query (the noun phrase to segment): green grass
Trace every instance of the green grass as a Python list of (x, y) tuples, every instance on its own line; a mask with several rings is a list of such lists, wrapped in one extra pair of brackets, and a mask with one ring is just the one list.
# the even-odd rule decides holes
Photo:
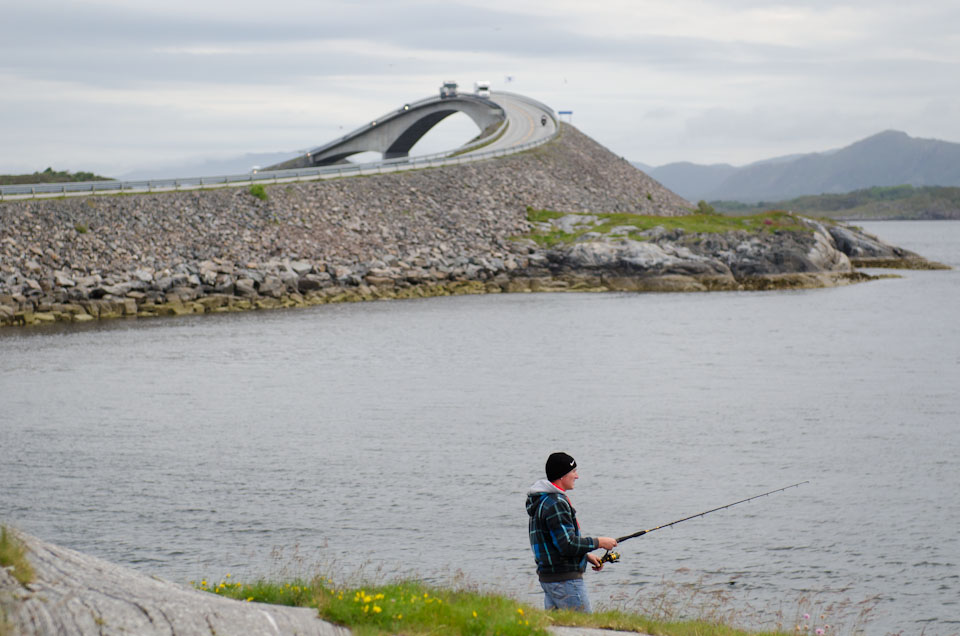
[(549, 210), (538, 210), (528, 206), (527, 211), (527, 220), (533, 222), (547, 222), (554, 219), (561, 218), (565, 214)]
[[(520, 238), (528, 238), (545, 247), (571, 243), (587, 232), (594, 232), (610, 235), (613, 228), (629, 228), (625, 234), (621, 231), (618, 235), (637, 240), (648, 240), (642, 233), (659, 226), (668, 231), (680, 229), (689, 234), (717, 234), (737, 231), (756, 232), (812, 232), (797, 217), (782, 211), (768, 211), (750, 216), (733, 217), (712, 213), (701, 213), (671, 217), (622, 213), (591, 214), (574, 214), (584, 217), (585, 222), (591, 217), (598, 219), (573, 232), (566, 232), (556, 228), (536, 230)], [(544, 223), (568, 215), (556, 211), (527, 208), (527, 220), (536, 223)]]
[(34, 572), (26, 557), (25, 549), (21, 541), (5, 526), (1, 526), (0, 531), (0, 567), (11, 568), (11, 573), (20, 584), (25, 586), (34, 580)]
[(253, 196), (263, 201), (265, 201), (269, 198), (265, 188), (262, 184), (255, 184), (250, 186), (249, 193)]
[(198, 589), (243, 601), (316, 608), (324, 620), (347, 626), (360, 636), (449, 634), (474, 636), (499, 634), (505, 636), (546, 635), (550, 625), (568, 625), (638, 631), (659, 636), (772, 636), (784, 632), (748, 632), (712, 621), (677, 621), (655, 620), (621, 611), (606, 611), (590, 615), (569, 611), (547, 612), (499, 595), (466, 589), (443, 589), (417, 581), (403, 580), (385, 584), (355, 587), (337, 587), (330, 579), (318, 578), (311, 581), (295, 580), (287, 583), (259, 582), (248, 584), (230, 581), (229, 577), (217, 583), (199, 582)]

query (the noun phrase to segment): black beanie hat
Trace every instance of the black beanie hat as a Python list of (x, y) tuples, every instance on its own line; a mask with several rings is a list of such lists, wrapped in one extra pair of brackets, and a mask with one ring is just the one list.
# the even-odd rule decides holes
[(552, 482), (559, 479), (577, 467), (575, 460), (568, 454), (561, 452), (557, 452), (551, 454), (548, 458), (545, 466), (547, 479)]

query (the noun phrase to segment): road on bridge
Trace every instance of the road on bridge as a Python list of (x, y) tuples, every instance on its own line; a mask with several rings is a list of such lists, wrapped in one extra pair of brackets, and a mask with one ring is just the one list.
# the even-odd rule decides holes
[[(557, 129), (557, 124), (552, 114), (547, 107), (518, 95), (493, 92), (490, 99), (504, 109), (506, 115), (507, 125), (506, 132), (494, 142), (483, 147), (474, 152), (497, 150), (502, 150), (553, 136)], [(541, 117), (546, 117), (546, 125), (541, 124)]]

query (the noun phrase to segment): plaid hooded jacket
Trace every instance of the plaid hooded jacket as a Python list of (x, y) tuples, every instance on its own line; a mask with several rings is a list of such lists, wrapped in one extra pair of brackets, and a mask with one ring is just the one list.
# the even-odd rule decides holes
[(595, 538), (581, 536), (575, 510), (564, 493), (545, 478), (532, 485), (527, 495), (526, 507), (529, 517), (529, 539), (537, 565), (537, 570), (540, 580), (548, 582), (580, 578), (587, 565), (586, 554), (599, 546)]

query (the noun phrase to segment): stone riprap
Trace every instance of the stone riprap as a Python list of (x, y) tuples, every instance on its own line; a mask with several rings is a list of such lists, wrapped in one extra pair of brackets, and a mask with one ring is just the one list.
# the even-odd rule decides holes
[(829, 232), (817, 231), (813, 242), (754, 235), (699, 237), (700, 247), (667, 232), (642, 242), (602, 235), (570, 247), (546, 249), (517, 238), (537, 229), (527, 218), (528, 208), (577, 213), (626, 213), (668, 216), (689, 215), (692, 205), (568, 125), (557, 141), (519, 155), (471, 164), (393, 174), (267, 186), (264, 201), (244, 188), (0, 202), (0, 325), (218, 312), (360, 300), (514, 291), (601, 289), (739, 289), (789, 285), (820, 286), (850, 279), (852, 268), (840, 252), (845, 244), (856, 250), (862, 241), (839, 244)]

